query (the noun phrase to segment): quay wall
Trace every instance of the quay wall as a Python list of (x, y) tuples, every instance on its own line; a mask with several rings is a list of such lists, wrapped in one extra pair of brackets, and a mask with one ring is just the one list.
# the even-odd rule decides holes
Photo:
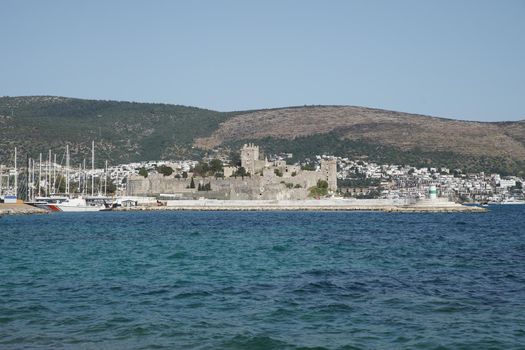
[(164, 206), (142, 206), (127, 208), (118, 208), (115, 210), (151, 210), (160, 211), (164, 210), (225, 211), (322, 211), (353, 211), (357, 210), (368, 211), (409, 212), (483, 212), (488, 211), (484, 208), (466, 206), (444, 200), (424, 201), (418, 201), (407, 199), (333, 199), (311, 200), (216, 200), (204, 199), (202, 200), (168, 200)]

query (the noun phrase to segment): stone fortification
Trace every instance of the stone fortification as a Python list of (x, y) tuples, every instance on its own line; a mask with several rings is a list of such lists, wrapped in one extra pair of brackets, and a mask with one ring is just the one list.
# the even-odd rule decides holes
[[(194, 176), (190, 172), (188, 178), (179, 178), (174, 175), (166, 176), (159, 174), (152, 174), (145, 178), (138, 175), (134, 175), (128, 178), (127, 195), (136, 196), (158, 196), (162, 194), (172, 194), (182, 198), (207, 198), (237, 200), (255, 200), (260, 199), (295, 200), (308, 198), (309, 188), (317, 185), (319, 180), (327, 181), (330, 191), (337, 191), (336, 160), (321, 160), (320, 171), (312, 171), (302, 170), (300, 166), (286, 164), (285, 160), (280, 160), (272, 162), (260, 159), (261, 153), (258, 146), (247, 144), (241, 148), (241, 165), (249, 175), (242, 177), (233, 175), (237, 169), (230, 167), (225, 168), (225, 178), (206, 177), (206, 178)], [(211, 189), (207, 191), (198, 191), (199, 185), (203, 186), (209, 184)], [(195, 187), (191, 188), (192, 177)]]

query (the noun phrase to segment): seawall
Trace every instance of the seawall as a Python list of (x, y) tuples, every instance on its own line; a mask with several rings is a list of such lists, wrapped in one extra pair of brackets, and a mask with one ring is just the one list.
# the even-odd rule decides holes
[(24, 204), (10, 204), (0, 203), (0, 216), (7, 215), (13, 215), (36, 214), (42, 214), (47, 213), (49, 212), (44, 209), (38, 208), (28, 205)]
[(165, 206), (142, 206), (123, 208), (117, 208), (118, 211), (151, 210), (158, 211), (169, 210), (212, 211), (375, 211), (398, 212), (483, 212), (487, 211), (485, 208), (466, 206), (452, 202), (441, 200), (432, 201), (428, 200), (418, 201), (374, 199), (368, 200), (346, 199), (327, 199), (323, 200), (179, 200), (167, 201)]

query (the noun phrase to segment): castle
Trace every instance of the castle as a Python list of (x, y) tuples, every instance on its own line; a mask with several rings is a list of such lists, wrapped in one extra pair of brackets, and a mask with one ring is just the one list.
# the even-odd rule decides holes
[[(164, 193), (174, 197), (193, 199), (198, 198), (233, 199), (304, 199), (308, 197), (309, 189), (316, 186), (319, 180), (325, 180), (328, 184), (328, 189), (334, 193), (337, 189), (337, 166), (335, 160), (321, 160), (320, 171), (303, 170), (300, 166), (287, 164), (284, 160), (270, 162), (266, 159), (261, 159), (261, 153), (258, 146), (251, 144), (245, 144), (241, 149), (241, 167), (245, 169), (246, 176), (239, 176), (237, 167), (224, 167), (224, 177), (202, 177), (189, 173), (187, 178), (181, 178), (174, 175), (170, 176), (164, 176), (160, 174), (152, 174), (145, 178), (139, 175), (133, 175), (128, 179), (127, 194), (135, 196), (159, 196)], [(198, 190), (205, 185), (209, 185), (206, 191)], [(193, 179), (195, 189), (190, 186)]]

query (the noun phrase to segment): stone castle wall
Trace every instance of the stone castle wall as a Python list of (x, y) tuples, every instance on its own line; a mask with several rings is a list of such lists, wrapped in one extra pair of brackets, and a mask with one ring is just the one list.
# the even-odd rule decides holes
[[(337, 191), (337, 165), (335, 160), (321, 160), (321, 171), (305, 171), (295, 165), (287, 165), (286, 161), (282, 160), (271, 163), (259, 159), (259, 147), (249, 143), (241, 148), (241, 164), (251, 176), (244, 177), (206, 178), (194, 177), (195, 188), (190, 188), (191, 175), (185, 179), (172, 176), (164, 176), (160, 174), (152, 174), (145, 178), (138, 175), (131, 176), (128, 180), (127, 195), (144, 196), (158, 196), (162, 194), (171, 194), (186, 198), (197, 198), (202, 197), (209, 198), (238, 200), (253, 199), (305, 199), (308, 195), (308, 189), (316, 185), (319, 180), (324, 180), (328, 182), (329, 190)], [(210, 183), (211, 191), (197, 191), (199, 183), (202, 185)], [(234, 171), (234, 167), (227, 167), (224, 174), (231, 175)]]

